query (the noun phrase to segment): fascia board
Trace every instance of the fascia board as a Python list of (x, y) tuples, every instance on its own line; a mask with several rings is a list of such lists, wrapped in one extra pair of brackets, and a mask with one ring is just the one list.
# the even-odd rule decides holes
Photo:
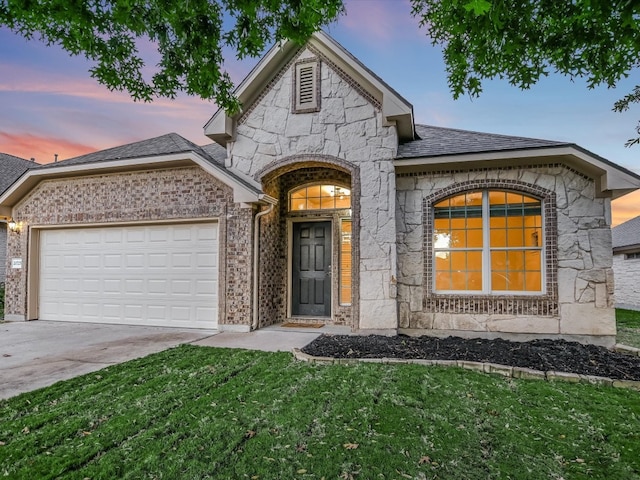
[[(176, 166), (195, 163), (216, 178), (233, 189), (234, 193), (234, 201), (251, 202), (260, 202), (262, 193), (259, 189), (254, 190), (233, 177), (194, 152), (184, 152), (173, 154), (99, 162), (93, 163), (70, 165), (65, 165), (29, 170), (21, 177), (6, 191), (0, 197), (0, 208), (5, 207), (11, 208), (40, 182), (50, 178), (63, 178), (113, 172), (137, 170), (143, 168), (154, 167), (158, 168)], [(243, 200), (235, 200), (236, 196)]]
[(537, 148), (519, 150), (509, 150), (437, 156), (433, 157), (401, 158), (394, 160), (394, 167), (408, 167), (465, 164), (477, 162), (492, 162), (522, 159), (539, 159), (556, 157), (559, 161), (563, 161), (594, 178), (600, 184), (599, 193), (625, 191), (640, 189), (640, 176), (628, 171), (612, 163), (596, 157), (581, 149), (569, 146), (561, 147)]

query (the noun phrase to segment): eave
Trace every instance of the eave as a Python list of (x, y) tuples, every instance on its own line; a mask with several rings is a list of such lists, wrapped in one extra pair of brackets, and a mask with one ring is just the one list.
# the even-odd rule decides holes
[(8, 189), (0, 197), (0, 216), (10, 217), (12, 208), (27, 194), (42, 181), (52, 179), (60, 179), (93, 175), (165, 168), (173, 168), (197, 165), (233, 190), (234, 202), (239, 203), (276, 203), (275, 199), (263, 193), (257, 184), (255, 186), (230, 174), (220, 167), (216, 166), (195, 152), (182, 152), (173, 154), (102, 161), (93, 163), (67, 165), (63, 163), (59, 165), (27, 171)]
[(615, 199), (634, 191), (640, 189), (640, 175), (626, 169), (575, 145), (566, 145), (555, 147), (540, 147), (525, 149), (489, 151), (410, 158), (399, 158), (394, 161), (394, 165), (398, 173), (422, 171), (434, 171), (442, 169), (463, 169), (483, 167), (511, 167), (518, 164), (527, 165), (533, 165), (555, 163), (563, 164), (593, 179), (596, 184), (596, 196)]

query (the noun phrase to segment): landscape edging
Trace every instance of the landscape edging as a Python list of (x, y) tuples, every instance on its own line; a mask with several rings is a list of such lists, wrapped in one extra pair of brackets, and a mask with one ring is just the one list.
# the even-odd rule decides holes
[[(408, 364), (446, 366), (452, 366), (480, 372), (498, 374), (508, 378), (545, 380), (550, 381), (561, 381), (573, 383), (584, 383), (594, 385), (603, 385), (611, 387), (630, 389), (640, 391), (640, 381), (611, 379), (607, 377), (552, 371), (547, 372), (521, 367), (515, 367), (497, 364), (460, 360), (401, 359), (395, 358), (347, 358), (317, 357), (304, 353), (298, 348), (293, 348), (293, 355), (299, 361), (320, 364), (343, 364), (368, 363), (395, 364)], [(626, 349), (627, 353), (639, 354)], [(639, 350), (632, 347), (626, 347), (628, 349)]]

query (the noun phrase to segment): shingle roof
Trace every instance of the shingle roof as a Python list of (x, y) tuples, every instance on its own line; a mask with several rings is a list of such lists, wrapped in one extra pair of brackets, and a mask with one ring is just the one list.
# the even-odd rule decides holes
[(438, 156), (527, 149), (573, 145), (569, 143), (522, 137), (485, 133), (417, 124), (416, 132), (420, 139), (408, 142), (399, 146), (397, 158), (433, 157)]
[(161, 136), (91, 153), (54, 163), (45, 164), (40, 168), (52, 168), (60, 166), (90, 164), (118, 160), (131, 159), (190, 152), (196, 153), (220, 170), (232, 177), (237, 181), (256, 193), (261, 193), (259, 189), (240, 176), (225, 168), (226, 148), (216, 144), (209, 144), (201, 147), (175, 133), (170, 133)]
[(612, 229), (612, 244), (614, 249), (617, 248), (635, 245), (640, 245), (640, 215), (613, 228)]
[(199, 147), (203, 150), (210, 156), (220, 164), (224, 166), (227, 154), (227, 153), (225, 148), (220, 145), (216, 143), (212, 143)]
[(8, 154), (0, 153), (0, 194), (7, 190), (14, 182), (28, 170), (32, 168), (38, 168), (40, 165), (30, 161)]
[(161, 136), (137, 142), (102, 150), (54, 163), (47, 164), (43, 167), (55, 167), (61, 165), (71, 165), (93, 163), (104, 161), (110, 161), (122, 159), (128, 159), (193, 151), (198, 150), (198, 146), (175, 133), (171, 133)]

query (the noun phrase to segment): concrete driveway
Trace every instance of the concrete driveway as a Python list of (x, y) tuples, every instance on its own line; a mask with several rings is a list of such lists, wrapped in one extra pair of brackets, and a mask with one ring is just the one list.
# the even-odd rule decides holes
[(63, 322), (33, 321), (0, 323), (0, 399), (7, 398), (77, 376), (186, 343), (203, 346), (255, 349), (269, 351), (284, 350), (289, 351), (295, 347), (302, 347), (324, 332), (318, 331), (311, 332), (277, 328), (261, 330), (249, 333), (237, 333), (190, 329)]

